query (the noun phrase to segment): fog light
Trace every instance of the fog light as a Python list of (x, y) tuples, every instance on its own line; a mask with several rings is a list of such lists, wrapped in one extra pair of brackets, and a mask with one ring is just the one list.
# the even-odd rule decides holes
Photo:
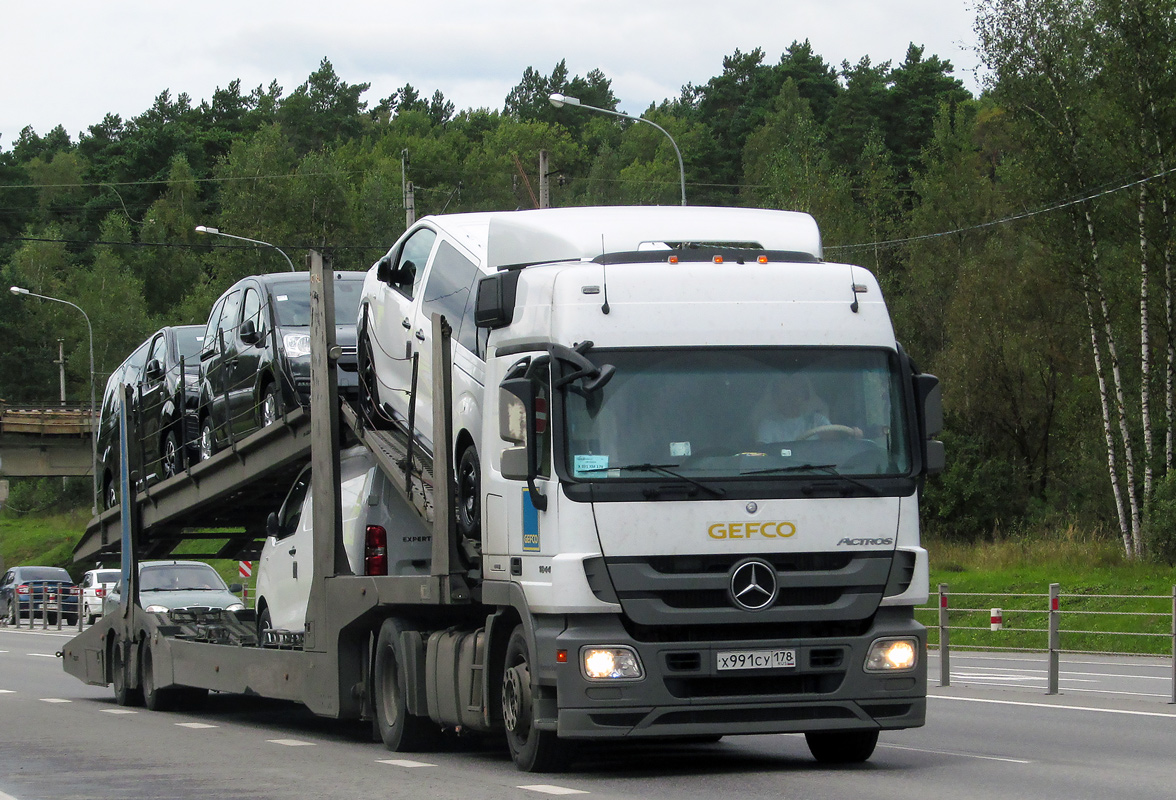
[(865, 665), (865, 671), (870, 672), (880, 672), (909, 670), (914, 668), (917, 662), (917, 639), (883, 639), (876, 641), (871, 645)]
[(585, 676), (591, 680), (635, 680), (643, 678), (643, 670), (636, 653), (628, 647), (586, 647), (581, 650), (581, 661)]

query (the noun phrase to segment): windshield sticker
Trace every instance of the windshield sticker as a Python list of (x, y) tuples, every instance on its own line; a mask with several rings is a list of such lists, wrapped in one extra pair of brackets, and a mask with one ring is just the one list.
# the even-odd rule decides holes
[(523, 501), (523, 516), (522, 549), (531, 552), (541, 550), (538, 511), (533, 502), (529, 489), (524, 489), (522, 493)]
[(276, 300), (280, 302), (283, 301), (287, 301), (289, 296), (285, 295), (277, 295)]
[(599, 477), (609, 466), (609, 455), (577, 454), (573, 458), (574, 477)]
[(683, 442), (670, 442), (670, 455), (676, 457), (687, 457), (691, 456), (691, 444), (688, 440)]

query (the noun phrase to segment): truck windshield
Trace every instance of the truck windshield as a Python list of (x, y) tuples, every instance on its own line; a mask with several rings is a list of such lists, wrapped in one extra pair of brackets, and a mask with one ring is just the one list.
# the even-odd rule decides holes
[(795, 475), (902, 476), (910, 473), (909, 439), (897, 359), (892, 351), (859, 348), (725, 349), (592, 350), (593, 361), (615, 365), (615, 376), (602, 389), (589, 395), (571, 386), (564, 394), (565, 473), (576, 481), (600, 481), (657, 478), (668, 469), (692, 479), (777, 479)]

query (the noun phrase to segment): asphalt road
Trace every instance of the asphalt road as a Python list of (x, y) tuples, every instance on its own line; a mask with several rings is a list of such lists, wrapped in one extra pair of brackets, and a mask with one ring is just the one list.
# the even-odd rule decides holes
[[(520, 774), (499, 744), (466, 745), (438, 754), (387, 753), (359, 724), (317, 719), (297, 705), (215, 694), (201, 712), (158, 713), (115, 706), (110, 688), (87, 686), (65, 674), (55, 654), (69, 637), (64, 633), (0, 630), (0, 800), (53, 800), (68, 798), (191, 798), (392, 797), (467, 800), (587, 793), (604, 798), (680, 800), (726, 796), (780, 800), (864, 798), (1015, 800), (1095, 798), (1171, 798), (1175, 794), (1176, 706), (1170, 705), (1171, 661), (1160, 659), (1129, 661), (1083, 657), (1062, 665), (1062, 695), (1045, 696), (1044, 657), (952, 654), (952, 686), (932, 688), (926, 727), (884, 734), (870, 762), (852, 767), (818, 767), (800, 735), (730, 737), (709, 745), (583, 748), (584, 758), (569, 772), (557, 775)], [(938, 663), (931, 657), (932, 684), (938, 682)]]

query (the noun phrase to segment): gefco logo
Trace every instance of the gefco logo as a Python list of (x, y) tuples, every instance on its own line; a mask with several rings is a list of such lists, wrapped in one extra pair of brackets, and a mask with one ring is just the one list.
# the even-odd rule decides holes
[(716, 522), (709, 525), (707, 531), (711, 538), (722, 540), (727, 539), (750, 539), (761, 538), (772, 539), (793, 537), (798, 531), (794, 523), (786, 521), (747, 521), (745, 522)]

